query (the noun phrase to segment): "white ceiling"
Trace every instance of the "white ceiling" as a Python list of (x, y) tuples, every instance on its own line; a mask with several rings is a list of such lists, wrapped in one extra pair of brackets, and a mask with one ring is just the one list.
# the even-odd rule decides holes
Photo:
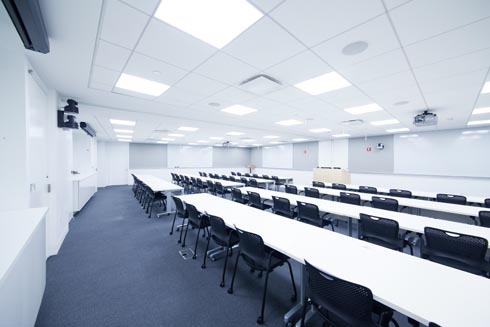
[[(30, 61), (48, 85), (57, 89), (62, 96), (76, 98), (80, 103), (80, 119), (93, 125), (101, 139), (116, 140), (108, 118), (136, 120), (134, 141), (149, 142), (166, 133), (154, 133), (156, 129), (174, 131), (180, 126), (192, 126), (200, 129), (170, 143), (189, 143), (215, 136), (246, 145), (239, 139), (252, 138), (256, 144), (267, 144), (266, 135), (278, 135), (280, 140), (291, 142), (294, 138), (329, 139), (331, 134), (348, 133), (355, 136), (387, 134), (384, 129), (406, 127), (412, 131), (463, 128), (470, 119), (473, 107), (490, 106), (490, 94), (479, 95), (490, 68), (490, 0), (284, 0), (248, 0), (265, 14), (261, 19), (220, 50), (153, 17), (159, 0), (103, 0), (67, 1), (45, 0), (41, 4), (51, 43), (51, 52), (46, 55), (27, 52)], [(350, 87), (314, 96), (295, 88), (294, 84), (335, 70), (351, 83)], [(116, 82), (122, 72), (170, 85), (170, 89), (157, 98), (115, 88)], [(279, 90), (260, 96), (241, 89), (240, 82), (257, 74), (267, 74), (283, 83)], [(412, 126), (413, 116), (428, 108), (439, 115), (439, 126), (419, 128)], [(342, 109), (373, 103), (379, 104), (383, 111), (354, 116)], [(224, 113), (219, 110), (233, 104), (241, 104), (259, 110), (243, 117)], [(347, 56), (342, 53), (344, 46), (357, 41), (368, 42), (368, 49), (359, 54)], [(368, 122), (397, 118), (401, 124), (386, 126), (373, 126)], [(274, 122), (289, 119), (302, 120), (305, 124), (289, 127), (280, 126)], [(351, 119), (362, 119), (365, 123), (358, 126), (346, 126), (340, 122)], [(308, 129), (328, 127), (333, 133), (315, 134)], [(243, 136), (226, 136), (229, 131), (243, 131)], [(490, 114), (483, 114), (477, 119), (490, 119)], [(209, 106), (214, 102), (221, 106)]]

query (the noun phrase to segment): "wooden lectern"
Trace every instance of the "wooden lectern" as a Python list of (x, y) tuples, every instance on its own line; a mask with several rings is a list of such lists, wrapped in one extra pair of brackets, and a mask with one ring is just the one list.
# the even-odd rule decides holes
[(339, 167), (321, 167), (313, 169), (313, 181), (318, 181), (328, 183), (335, 183), (350, 184), (351, 179), (350, 172), (346, 170)]

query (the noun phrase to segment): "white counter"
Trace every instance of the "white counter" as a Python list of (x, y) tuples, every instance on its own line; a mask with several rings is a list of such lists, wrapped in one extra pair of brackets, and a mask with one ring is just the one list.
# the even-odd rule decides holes
[(46, 280), (46, 260), (45, 219), (48, 208), (37, 208), (14, 211), (0, 212), (0, 326), (33, 326), (35, 322), (44, 291)]
[(83, 207), (97, 191), (97, 172), (91, 172), (87, 173), (77, 174), (72, 176), (73, 186), (73, 211), (76, 212), (80, 211)]

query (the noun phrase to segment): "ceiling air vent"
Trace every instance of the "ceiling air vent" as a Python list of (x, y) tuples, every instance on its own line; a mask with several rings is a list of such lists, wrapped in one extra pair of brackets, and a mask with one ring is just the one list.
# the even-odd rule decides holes
[(260, 74), (247, 79), (245, 81), (241, 82), (239, 86), (244, 90), (251, 92), (258, 95), (264, 95), (282, 88), (282, 83), (274, 78), (264, 74)]
[(341, 124), (347, 126), (359, 126), (363, 124), (364, 122), (363, 120), (359, 119), (354, 119), (350, 120), (342, 121)]

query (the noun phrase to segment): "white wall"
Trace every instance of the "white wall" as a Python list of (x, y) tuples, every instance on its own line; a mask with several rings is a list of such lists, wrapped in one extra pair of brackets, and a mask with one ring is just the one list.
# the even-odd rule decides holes
[(319, 141), (319, 152), (318, 165), (324, 167), (340, 167), (344, 169), (348, 169), (348, 149), (349, 139), (341, 139), (337, 140)]
[(104, 187), (110, 185), (126, 185), (128, 182), (129, 160), (129, 143), (123, 142), (98, 142), (97, 149), (98, 184), (98, 187)]
[(167, 147), (167, 166), (170, 167), (212, 167), (213, 163), (213, 147), (207, 146), (195, 146), (177, 145), (173, 145), (169, 144)]
[(293, 168), (293, 144), (281, 144), (283, 145), (270, 146), (266, 146), (262, 148), (262, 167), (279, 168), (289, 168), (289, 169)]
[(95, 171), (97, 168), (97, 143), (96, 139), (91, 137), (84, 132), (80, 130), (80, 131), (73, 133), (73, 170), (77, 171), (81, 174), (89, 173)]

